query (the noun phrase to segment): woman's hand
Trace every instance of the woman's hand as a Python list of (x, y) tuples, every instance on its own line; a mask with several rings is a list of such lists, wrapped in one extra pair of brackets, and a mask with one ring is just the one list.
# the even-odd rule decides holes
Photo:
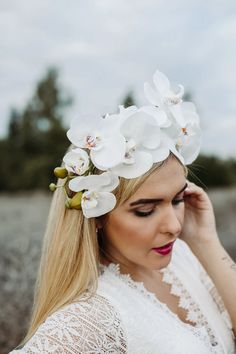
[(215, 218), (213, 208), (210, 200), (208, 196), (204, 190), (200, 187), (191, 182), (188, 181), (188, 186), (184, 192), (185, 206), (185, 215), (184, 222), (180, 238), (184, 240), (191, 248), (197, 247), (210, 242), (219, 242), (219, 240), (216, 229)]

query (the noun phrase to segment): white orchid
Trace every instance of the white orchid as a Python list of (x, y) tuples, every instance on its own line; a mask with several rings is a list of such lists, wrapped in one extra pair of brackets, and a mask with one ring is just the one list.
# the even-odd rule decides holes
[(190, 124), (195, 124), (199, 126), (200, 121), (196, 109), (195, 105), (191, 102), (183, 102), (181, 106), (182, 116), (182, 127), (186, 127), (187, 124), (192, 123)]
[(119, 182), (118, 176), (108, 171), (98, 175), (80, 176), (76, 177), (69, 182), (69, 187), (71, 191), (78, 192), (83, 191), (81, 202), (83, 213), (86, 218), (97, 217), (107, 213), (115, 207), (116, 201), (114, 194), (110, 193), (113, 190), (118, 186)]
[(70, 141), (76, 146), (81, 148), (85, 148), (90, 150), (90, 157), (94, 165), (98, 168), (102, 170), (106, 170), (118, 164), (122, 159), (125, 152), (125, 141), (124, 137), (120, 134), (119, 129), (116, 129), (117, 125), (115, 118), (110, 117), (106, 119), (99, 117), (99, 119), (95, 119), (90, 117), (84, 117), (84, 120), (75, 119), (72, 121), (71, 126), (67, 134)]
[[(72, 198), (69, 192), (66, 204), (68, 208), (81, 209), (86, 218), (96, 217), (106, 214), (116, 206), (116, 199), (112, 191), (119, 185), (119, 177), (130, 178), (135, 178), (144, 174), (157, 162), (165, 160), (171, 151), (183, 164), (187, 165), (193, 162), (199, 153), (201, 141), (201, 132), (199, 124), (199, 117), (192, 102), (183, 102), (184, 87), (180, 85), (177, 93), (172, 89), (169, 81), (163, 73), (156, 71), (153, 78), (155, 89), (147, 82), (144, 87), (145, 95), (151, 104), (138, 108), (134, 106), (126, 108), (120, 105), (118, 114), (107, 114), (104, 118), (87, 116), (73, 120), (67, 136), (76, 148), (66, 154), (63, 159), (65, 165), (64, 169), (55, 168), (54, 172), (57, 177), (65, 179), (70, 191), (75, 192)], [(95, 175), (91, 174), (95, 167), (104, 173)], [(50, 189), (57, 189), (54, 184)]]
[(155, 117), (154, 117), (142, 110), (137, 110), (134, 112), (132, 111), (130, 115), (124, 119), (121, 118), (122, 123), (120, 129), (126, 140), (126, 149), (123, 160), (121, 163), (111, 169), (113, 172), (122, 177), (129, 178), (135, 178), (147, 172), (152, 166), (154, 162), (158, 162), (163, 160), (168, 156), (169, 152), (168, 146), (164, 144), (162, 139), (163, 137), (161, 130), (156, 121)]
[(150, 115), (154, 117), (156, 121), (160, 128), (165, 128), (171, 125), (171, 121), (168, 117), (165, 111), (157, 106), (153, 106), (149, 105), (150, 106), (144, 106), (140, 108), (140, 110), (145, 112)]
[(169, 147), (172, 152), (176, 155), (183, 164), (188, 165), (192, 163), (196, 158), (199, 153), (201, 144), (201, 130), (199, 124), (193, 122), (189, 122), (183, 128), (177, 124), (173, 125), (166, 130), (167, 137), (169, 137)]
[(153, 81), (155, 86), (155, 91), (149, 83), (144, 83), (144, 89), (145, 95), (149, 102), (153, 105), (158, 107), (166, 113), (167, 117), (166, 123), (170, 124), (171, 118), (170, 113), (174, 119), (181, 125), (183, 124), (183, 118), (181, 108), (182, 98), (184, 93), (184, 89), (182, 85), (179, 85), (179, 90), (176, 94), (171, 88), (170, 83), (168, 79), (164, 74), (159, 71), (156, 71), (153, 77)]
[(73, 173), (78, 175), (82, 175), (88, 170), (89, 166), (89, 157), (86, 151), (82, 149), (78, 148), (74, 149), (69, 152), (64, 156), (63, 161), (68, 172), (73, 172)]

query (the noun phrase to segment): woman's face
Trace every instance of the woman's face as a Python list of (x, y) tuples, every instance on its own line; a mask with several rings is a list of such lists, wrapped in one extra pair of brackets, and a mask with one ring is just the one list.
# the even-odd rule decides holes
[(140, 268), (156, 269), (160, 269), (167, 266), (170, 261), (172, 252), (165, 255), (160, 254), (152, 249), (157, 248), (176, 240), (179, 235), (180, 235), (184, 219), (184, 190), (187, 186), (183, 166), (178, 162), (176, 158), (171, 157), (163, 166), (150, 175), (134, 194), (123, 204), (119, 206), (108, 214), (104, 229), (106, 237), (106, 251), (114, 261), (120, 263), (130, 270), (136, 271)]

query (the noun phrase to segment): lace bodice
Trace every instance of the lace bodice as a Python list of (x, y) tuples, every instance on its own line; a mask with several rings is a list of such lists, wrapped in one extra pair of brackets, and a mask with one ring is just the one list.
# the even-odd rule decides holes
[(82, 298), (79, 302), (68, 305), (53, 314), (41, 325), (36, 333), (21, 350), (11, 352), (11, 354), (38, 353), (44, 354), (53, 353), (93, 354), (97, 353), (122, 354), (126, 353), (133, 354), (207, 354), (211, 353), (220, 354), (234, 354), (235, 350), (231, 321), (222, 301), (213, 283), (197, 259), (183, 241), (177, 239), (173, 252), (172, 259), (168, 267), (162, 269), (163, 275), (163, 281), (171, 285), (171, 293), (179, 297), (179, 306), (187, 310), (187, 319), (193, 322), (195, 327), (183, 322), (163, 303), (158, 300), (156, 296), (147, 290), (143, 283), (134, 281), (129, 275), (121, 274), (119, 265), (111, 264), (107, 267), (100, 265), (100, 275), (96, 295), (86, 300)]

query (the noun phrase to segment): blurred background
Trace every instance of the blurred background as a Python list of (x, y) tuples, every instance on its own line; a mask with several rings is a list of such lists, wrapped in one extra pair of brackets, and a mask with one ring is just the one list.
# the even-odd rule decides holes
[(207, 189), (215, 209), (218, 231), (223, 244), (232, 257), (236, 260), (236, 72), (236, 2), (232, 0), (189, 1), (185, 0), (166, 1), (162, 0), (70, 0), (59, 0), (53, 4), (45, 0), (9, 0), (0, 2), (0, 159), (1, 163), (0, 180), (0, 354), (8, 353), (24, 336), (32, 303), (32, 295), (51, 196), (47, 186), (54, 180), (52, 170), (59, 164), (69, 144), (65, 134), (72, 117), (85, 113), (102, 114), (116, 112), (119, 104), (127, 106), (134, 104), (140, 105), (144, 104), (143, 83), (151, 80), (156, 69), (162, 71), (176, 84), (182, 83), (186, 89), (185, 97), (194, 101), (197, 105), (203, 131), (202, 153), (190, 168), (193, 173), (192, 179)]

